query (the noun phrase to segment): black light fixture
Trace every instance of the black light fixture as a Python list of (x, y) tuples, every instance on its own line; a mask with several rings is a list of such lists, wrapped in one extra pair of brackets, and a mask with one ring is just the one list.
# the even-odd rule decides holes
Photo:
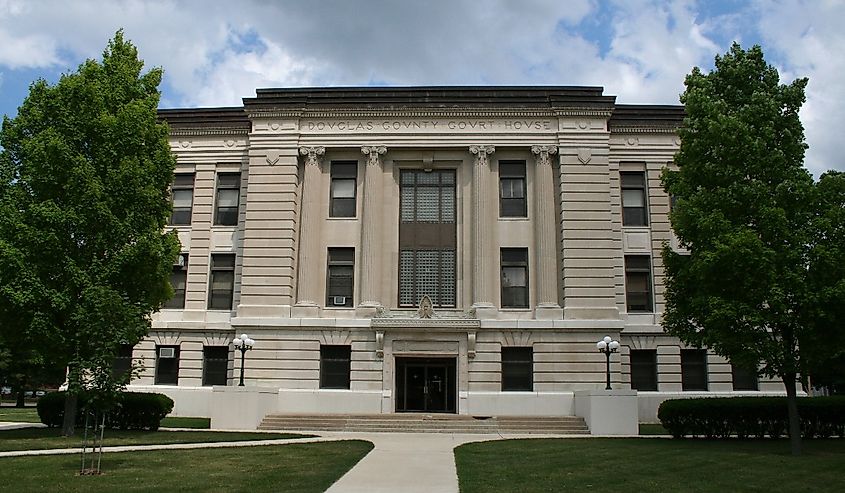
[(255, 341), (249, 338), (247, 334), (241, 334), (241, 336), (233, 339), (233, 344), (237, 350), (241, 351), (241, 368), (240, 381), (238, 386), (244, 386), (244, 371), (245, 353), (249, 350), (253, 348)]
[(606, 336), (596, 344), (599, 351), (605, 354), (606, 358), (606, 390), (611, 390), (610, 371), (610, 355), (618, 350), (619, 346), (619, 341), (613, 340), (610, 336)]

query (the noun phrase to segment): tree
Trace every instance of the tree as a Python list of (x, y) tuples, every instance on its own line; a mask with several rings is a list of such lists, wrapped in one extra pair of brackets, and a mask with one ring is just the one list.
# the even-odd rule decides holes
[(816, 355), (819, 341), (842, 336), (835, 328), (845, 306), (843, 216), (845, 191), (842, 173), (827, 173), (817, 184), (803, 166), (806, 145), (798, 111), (805, 100), (806, 79), (798, 79), (787, 85), (780, 84), (777, 70), (766, 63), (760, 46), (745, 50), (735, 43), (727, 54), (715, 58), (715, 70), (705, 74), (697, 67), (687, 76), (682, 100), (687, 115), (680, 131), (681, 147), (675, 158), (678, 171), (664, 170), (662, 179), (666, 191), (677, 200), (670, 215), (671, 224), (686, 254), (664, 248), (663, 255), (666, 272), (666, 308), (663, 322), (667, 332), (696, 347), (708, 347), (739, 365), (758, 369), (761, 375), (780, 378), (786, 387), (792, 453), (800, 454), (800, 423), (796, 400), (796, 377), (805, 373)]
[(111, 366), (120, 344), (135, 344), (149, 332), (151, 315), (173, 294), (168, 279), (180, 247), (175, 233), (164, 231), (170, 211), (169, 188), (176, 162), (168, 143), (168, 127), (156, 119), (162, 70), (157, 67), (142, 75), (143, 61), (138, 59), (137, 49), (118, 31), (104, 52), (102, 62), (87, 60), (74, 73), (64, 74), (54, 86), (41, 79), (33, 83), (15, 119), (4, 118), (0, 136), (0, 292), (0, 339), (9, 348), (12, 342), (23, 341), (39, 352), (44, 364), (68, 367), (69, 394), (65, 416), (65, 434), (72, 434), (77, 394), (84, 387), (109, 392), (121, 385), (111, 374)]

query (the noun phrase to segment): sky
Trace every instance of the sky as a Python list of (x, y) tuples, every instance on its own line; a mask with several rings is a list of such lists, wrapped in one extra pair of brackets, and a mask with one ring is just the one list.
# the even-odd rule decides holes
[(783, 83), (808, 76), (807, 101), (800, 114), (809, 146), (805, 164), (816, 177), (827, 169), (845, 170), (845, 161), (836, 145), (845, 126), (845, 34), (845, 0), (720, 0), (716, 1), (600, 0), (316, 0), (305, 1), (193, 0), (0, 0), (0, 114), (14, 116), (32, 81), (42, 77), (51, 83), (89, 58), (99, 58), (109, 39), (122, 27), (148, 66), (164, 67), (161, 107), (237, 106), (260, 87), (379, 85), (601, 85), (622, 104), (678, 104), (684, 77), (695, 65), (709, 71), (715, 55), (727, 52), (733, 40), (745, 47), (760, 43), (769, 62), (778, 68)]

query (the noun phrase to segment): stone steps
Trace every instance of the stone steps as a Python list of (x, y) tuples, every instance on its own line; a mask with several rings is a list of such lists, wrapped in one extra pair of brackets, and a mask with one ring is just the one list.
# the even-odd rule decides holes
[(477, 418), (470, 416), (449, 414), (398, 413), (378, 415), (318, 415), (268, 414), (258, 427), (262, 430), (314, 431), (371, 432), (463, 433), (472, 433), (495, 434), (500, 433), (523, 434), (585, 434), (590, 433), (582, 417), (570, 416), (540, 416), (536, 417), (516, 416), (506, 416)]

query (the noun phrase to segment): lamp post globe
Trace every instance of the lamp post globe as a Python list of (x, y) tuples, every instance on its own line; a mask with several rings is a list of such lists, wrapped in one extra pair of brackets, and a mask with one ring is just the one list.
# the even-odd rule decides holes
[(232, 342), (236, 350), (241, 351), (241, 372), (238, 386), (244, 386), (245, 358), (245, 353), (254, 347), (255, 341), (249, 338), (247, 334), (241, 334), (241, 337), (235, 337)]
[(619, 342), (613, 339), (609, 336), (605, 336), (602, 340), (598, 341), (596, 345), (598, 351), (604, 354), (606, 358), (606, 390), (612, 390), (611, 386), (610, 367), (610, 355), (615, 352), (617, 352), (620, 346)]

